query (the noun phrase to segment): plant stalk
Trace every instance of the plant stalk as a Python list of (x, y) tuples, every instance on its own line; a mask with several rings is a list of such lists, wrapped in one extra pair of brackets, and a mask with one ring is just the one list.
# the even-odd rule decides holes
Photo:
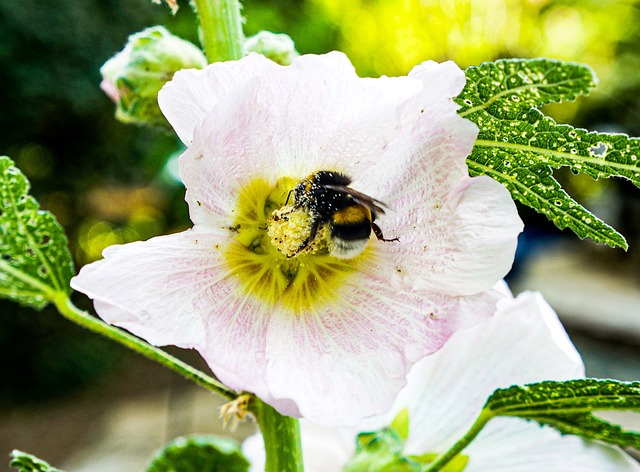
[(244, 36), (242, 28), (242, 17), (240, 13), (241, 8), (239, 0), (194, 0), (197, 14), (199, 18), (201, 41), (209, 63), (221, 61), (237, 60), (243, 57), (243, 48)]
[(237, 394), (219, 381), (160, 349), (151, 345), (127, 332), (106, 323), (76, 307), (65, 293), (58, 292), (52, 301), (62, 316), (75, 323), (95, 333), (99, 334), (117, 342), (152, 360), (157, 362), (199, 385), (229, 400), (235, 398)]
[(252, 409), (260, 427), (264, 441), (266, 455), (265, 472), (304, 472), (302, 456), (301, 439), (298, 419), (281, 415), (274, 409), (256, 397)]
[(471, 443), (480, 432), (489, 420), (494, 417), (493, 413), (489, 410), (483, 409), (478, 417), (466, 434), (461, 438), (447, 451), (439, 456), (424, 469), (424, 472), (434, 472), (439, 471), (458, 455), (465, 447)]

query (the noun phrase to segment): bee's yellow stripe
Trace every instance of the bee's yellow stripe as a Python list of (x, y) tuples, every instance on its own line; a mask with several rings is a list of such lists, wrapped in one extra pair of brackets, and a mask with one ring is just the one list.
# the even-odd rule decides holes
[(346, 225), (358, 223), (365, 221), (371, 221), (371, 213), (369, 209), (362, 205), (353, 205), (338, 211), (333, 214), (332, 220), (333, 224), (340, 225)]

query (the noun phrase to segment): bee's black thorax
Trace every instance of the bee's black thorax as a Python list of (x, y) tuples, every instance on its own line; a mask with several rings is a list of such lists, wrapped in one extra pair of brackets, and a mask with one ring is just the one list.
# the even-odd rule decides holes
[[(350, 178), (339, 173), (327, 171), (320, 171), (312, 175), (297, 185), (294, 190), (295, 204), (305, 209), (311, 214), (326, 223), (335, 212), (357, 204), (348, 192), (346, 188), (351, 182)], [(342, 187), (344, 191), (340, 190)]]

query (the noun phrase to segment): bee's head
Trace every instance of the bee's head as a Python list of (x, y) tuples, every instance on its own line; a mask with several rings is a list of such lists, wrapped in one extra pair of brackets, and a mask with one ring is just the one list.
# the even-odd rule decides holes
[(313, 183), (310, 179), (305, 179), (305, 180), (296, 185), (293, 191), (294, 203), (299, 205), (303, 202), (305, 194), (309, 192), (310, 188)]

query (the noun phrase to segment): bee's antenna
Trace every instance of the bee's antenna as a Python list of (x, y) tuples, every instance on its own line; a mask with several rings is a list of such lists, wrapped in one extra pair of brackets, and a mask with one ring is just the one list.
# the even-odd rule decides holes
[(293, 193), (294, 189), (293, 189), (289, 191), (285, 204), (285, 206), (287, 206), (291, 195)]

